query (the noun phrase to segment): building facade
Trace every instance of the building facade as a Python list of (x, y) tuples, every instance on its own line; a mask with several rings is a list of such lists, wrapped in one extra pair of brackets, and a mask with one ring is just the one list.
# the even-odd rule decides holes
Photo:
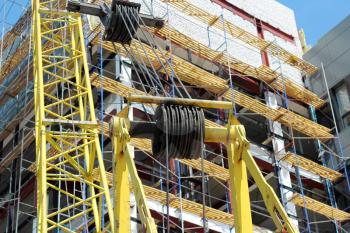
[[(167, 25), (161, 30), (148, 29), (142, 23), (131, 45), (123, 46), (102, 41), (101, 27), (98, 19), (90, 16), (83, 16), (86, 41), (95, 106), (100, 121), (107, 125), (110, 118), (125, 109), (128, 95), (135, 94), (231, 101), (236, 106), (232, 111), (245, 128), (251, 144), (250, 149), (266, 180), (274, 188), (293, 223), (302, 232), (344, 232), (341, 224), (350, 218), (350, 214), (337, 208), (337, 196), (343, 206), (347, 203), (347, 197), (332, 187), (335, 182), (347, 184), (347, 176), (340, 173), (341, 169), (329, 165), (329, 161), (322, 163), (317, 142), (334, 144), (332, 124), (320, 116), (323, 109), (327, 109), (324, 91), (311, 87), (315, 94), (305, 88), (303, 77), (312, 75), (318, 68), (301, 59), (302, 53), (295, 17), (292, 10), (274, 0), (248, 0), (244, 1), (206, 0), (165, 1), (161, 0), (137, 0), (141, 5), (141, 12), (164, 19)], [(0, 133), (0, 232), (36, 232), (36, 196), (34, 114), (33, 109), (33, 81), (31, 45), (31, 17), (29, 8), (14, 26), (2, 35), (1, 46)], [(154, 191), (147, 192), (149, 206), (158, 226), (159, 232), (164, 232), (166, 204), (170, 206), (172, 232), (234, 232), (234, 226), (229, 194), (227, 154), (222, 144), (207, 144), (204, 157), (210, 168), (218, 169), (213, 172), (183, 161), (170, 161), (171, 190), (165, 190), (165, 169), (153, 158), (149, 143), (133, 140), (135, 162), (142, 182)], [(249, 190), (255, 232), (273, 232), (275, 227), (262, 200), (260, 191), (250, 176)], [(349, 103), (344, 96), (347, 87), (339, 84), (337, 97), (341, 106), (339, 132), (346, 132)], [(132, 104), (129, 113), (129, 119), (140, 120), (152, 120), (154, 112), (152, 106)], [(207, 110), (204, 115), (210, 124), (225, 126), (231, 111)], [(49, 189), (49, 211), (60, 209), (73, 200), (62, 198), (62, 193)], [(101, 139), (106, 169), (111, 172), (112, 146), (107, 134), (101, 133)], [(87, 231), (88, 217), (67, 223), (72, 231), (81, 232)], [(82, 197), (82, 184), (68, 182), (60, 184), (68, 190), (74, 190), (77, 196)], [(133, 232), (143, 231), (133, 202), (132, 219)], [(165, 192), (172, 193), (174, 199), (183, 204), (166, 203), (158, 198)], [(60, 86), (55, 89), (58, 94), (65, 95), (70, 92), (68, 87)], [(317, 109), (317, 117), (311, 121), (310, 108)], [(314, 85), (313, 75), (310, 79), (310, 86)], [(328, 158), (336, 158), (335, 154), (328, 154)], [(60, 217), (68, 218), (69, 213)], [(203, 204), (206, 209), (202, 212)]]

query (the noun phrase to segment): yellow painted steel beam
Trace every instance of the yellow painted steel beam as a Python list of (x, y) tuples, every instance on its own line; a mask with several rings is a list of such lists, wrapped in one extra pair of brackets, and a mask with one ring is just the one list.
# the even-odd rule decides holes
[[(73, 232), (74, 229), (68, 229), (66, 225), (78, 220), (84, 221), (89, 218), (91, 213), (94, 220), (94, 227), (98, 233), (106, 229), (102, 217), (105, 206), (110, 222), (110, 232), (114, 232), (114, 218), (106, 175), (99, 140), (86, 55), (84, 38), (82, 28), (82, 21), (80, 15), (67, 12), (62, 10), (62, 1), (56, 0), (45, 1), (41, 0), (32, 0), (34, 59), (34, 75), (35, 79), (34, 90), (36, 148), (36, 164), (34, 168), (37, 176), (37, 192), (38, 232), (59, 231)], [(48, 211), (48, 200), (47, 193), (49, 188), (55, 189), (67, 203), (62, 203), (57, 210)], [(78, 182), (85, 187), (80, 201), (70, 202), (72, 198), (76, 200), (74, 190), (66, 190), (64, 185), (59, 187), (54, 184), (67, 181)], [(55, 85), (48, 86), (47, 83), (55, 83), (69, 88), (68, 96), (52, 95)], [(99, 181), (93, 180), (92, 172), (96, 167), (101, 175)], [(63, 108), (70, 108), (71, 111), (64, 111)], [(106, 205), (101, 205), (104, 199)]]
[(130, 211), (130, 198), (129, 175), (126, 156), (131, 156), (122, 152), (124, 148), (119, 148), (126, 145), (121, 145), (115, 137), (112, 137), (113, 149), (114, 150), (113, 157), (113, 169), (115, 172), (113, 173), (114, 177), (113, 187), (114, 201), (115, 228), (115, 232), (123, 233), (123, 232), (127, 233), (131, 232)]
[(267, 51), (271, 55), (280, 59), (284, 62), (299, 69), (300, 70), (305, 72), (310, 75), (316, 72), (318, 68), (284, 49), (280, 46), (273, 42), (266, 41), (250, 33), (229, 21), (225, 20), (217, 20), (218, 16), (211, 13), (205, 11), (191, 3), (187, 0), (160, 0), (167, 3), (168, 3), (178, 9), (184, 13), (197, 19), (209, 25), (225, 31), (234, 38), (236, 38), (247, 44), (252, 46), (262, 51)]
[[(231, 115), (226, 128), (221, 127), (217, 128), (209, 127), (209, 132), (208, 137), (210, 141), (222, 142), (226, 145), (228, 153), (228, 160), (230, 177), (229, 181), (231, 189), (230, 195), (232, 200), (231, 204), (234, 211), (235, 224), (235, 229), (238, 233), (253, 232), (252, 218), (251, 214), (247, 171), (249, 171), (256, 183), (263, 197), (266, 206), (277, 228), (277, 231), (281, 232), (285, 230), (290, 233), (297, 233), (298, 231), (291, 222), (288, 216), (274, 191), (271, 186), (267, 183), (249, 151), (250, 145), (245, 136), (245, 131), (244, 126), (239, 123), (237, 119)], [(114, 157), (118, 158), (120, 153), (128, 154), (129, 150), (127, 146), (130, 140), (128, 131), (129, 125), (127, 118), (122, 118), (116, 117), (113, 121), (113, 126), (117, 129), (113, 129), (114, 135), (114, 142), (116, 150)], [(136, 184), (136, 197), (139, 197), (140, 193), (144, 193), (135, 167), (135, 176), (132, 182)], [(161, 104), (168, 100), (165, 98), (161, 98), (153, 97), (154, 101), (150, 102), (151, 99), (147, 98), (146, 103), (154, 103)], [(202, 106), (203, 101), (199, 100), (191, 100), (189, 105), (196, 106)], [(140, 202), (145, 204), (145, 198), (141, 194)], [(205, 101), (206, 106), (212, 106), (216, 101), (209, 103)], [(119, 194), (116, 205), (120, 205), (121, 199)], [(138, 96), (135, 98), (129, 98), (134, 101), (138, 101)], [(130, 157), (130, 164), (134, 165), (133, 161)], [(173, 100), (177, 102), (178, 98)], [(122, 182), (119, 178), (117, 181)], [(150, 211), (145, 207), (146, 211)], [(118, 174), (118, 171), (113, 173)]]
[(230, 119), (227, 126), (226, 146), (227, 150), (227, 159), (229, 168), (230, 178), (229, 182), (231, 190), (230, 194), (231, 196), (231, 205), (234, 212), (235, 222), (235, 229), (238, 233), (253, 232), (252, 217), (251, 211), (250, 200), (246, 162), (242, 157), (242, 154), (247, 150), (249, 150), (249, 144), (240, 139), (237, 135), (241, 132), (245, 137), (245, 131), (243, 125), (235, 125), (238, 123), (234, 119)]
[(228, 158), (230, 178), (231, 195), (233, 200), (231, 204), (235, 214), (235, 221), (238, 232), (252, 232), (251, 220), (251, 216), (249, 195), (247, 171), (249, 171), (261, 193), (266, 207), (276, 226), (279, 232), (285, 230), (290, 233), (297, 233), (298, 231), (291, 222), (288, 216), (274, 191), (270, 185), (266, 181), (249, 150), (250, 144), (248, 140), (246, 139), (244, 126), (239, 123), (238, 120), (231, 115), (226, 129), (224, 128), (214, 128), (206, 129), (206, 135), (208, 130), (210, 131), (208, 138), (210, 141), (223, 142), (225, 143), (228, 151)]
[(111, 124), (111, 132), (113, 147), (113, 173), (114, 179), (113, 184), (114, 188), (114, 203), (116, 224), (116, 232), (125, 233), (131, 232), (130, 227), (130, 199), (129, 174), (134, 191), (135, 198), (141, 221), (144, 225), (147, 233), (158, 233), (157, 228), (155, 223), (148, 208), (146, 198), (141, 181), (138, 175), (134, 160), (130, 153), (131, 149), (129, 144), (130, 140), (129, 129), (127, 118), (113, 117)]
[[(244, 128), (238, 121), (233, 118), (231, 118), (226, 128), (210, 128), (211, 135), (216, 135), (216, 141), (225, 143), (228, 150), (228, 158), (230, 178), (229, 180), (231, 189), (232, 203), (232, 208), (235, 212), (234, 216), (235, 220), (235, 228), (238, 233), (253, 232), (248, 185), (247, 169), (250, 172), (263, 196), (265, 204), (271, 216), (274, 221), (278, 231), (286, 230), (291, 233), (295, 233), (298, 232), (290, 222), (289, 218), (282, 206), (278, 198), (271, 187), (266, 181), (262, 175), (257, 165), (249, 152), (249, 142), (246, 140)], [(116, 140), (121, 143), (126, 139)]]

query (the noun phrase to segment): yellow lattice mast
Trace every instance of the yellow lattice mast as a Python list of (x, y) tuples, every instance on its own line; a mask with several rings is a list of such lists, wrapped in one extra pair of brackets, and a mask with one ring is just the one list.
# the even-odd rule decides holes
[[(98, 136), (96, 116), (95, 115), (82, 29), (82, 21), (79, 13), (70, 13), (63, 9), (67, 2), (56, 0), (32, 0), (33, 22), (34, 58), (35, 92), (36, 153), (38, 232), (48, 232), (54, 230), (66, 232), (74, 232), (74, 227), (78, 223), (92, 222), (94, 225), (89, 224), (89, 228), (101, 233), (104, 228), (102, 218), (104, 214), (108, 214), (110, 231), (114, 233), (114, 218)], [(48, 189), (56, 190), (59, 194), (58, 207), (54, 209), (49, 209), (48, 198)], [(95, 167), (101, 174), (99, 182), (94, 182), (92, 172)], [(80, 187), (78, 192), (73, 187)]]

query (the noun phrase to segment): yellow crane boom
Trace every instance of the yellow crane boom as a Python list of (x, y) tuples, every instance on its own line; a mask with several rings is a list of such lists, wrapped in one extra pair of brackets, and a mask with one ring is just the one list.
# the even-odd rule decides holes
[[(82, 222), (86, 224), (86, 228), (91, 227), (99, 233), (106, 228), (103, 223), (104, 207), (104, 201), (106, 205), (106, 211), (110, 220), (114, 220), (108, 185), (98, 135), (97, 124), (93, 102), (81, 20), (79, 13), (71, 13), (64, 10), (65, 1), (55, 0), (32, 0), (34, 51), (34, 75), (35, 79), (34, 90), (35, 112), (36, 158), (37, 190), (38, 232), (46, 233), (54, 230), (68, 232), (75, 232), (71, 225), (75, 222)], [(59, 193), (60, 197), (56, 207), (49, 212), (48, 197), (49, 189)], [(100, 182), (94, 182), (92, 172), (96, 168), (100, 171), (101, 177)], [(66, 188), (68, 183), (81, 186), (80, 195), (73, 190)], [(54, 147), (53, 154), (48, 156), (47, 150)], [(114, 232), (114, 221), (110, 221), (111, 232)], [(87, 222), (91, 221), (91, 215), (94, 221), (92, 226), (88, 226)]]

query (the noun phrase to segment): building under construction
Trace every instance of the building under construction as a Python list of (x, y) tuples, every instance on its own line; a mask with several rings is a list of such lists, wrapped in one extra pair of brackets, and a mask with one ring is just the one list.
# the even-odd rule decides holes
[(0, 232), (117, 232), (121, 233), (136, 232), (290, 232), (331, 232), (344, 233), (349, 231), (350, 184), (346, 161), (328, 93), (319, 96), (308, 89), (305, 85), (310, 77), (319, 77), (319, 82), (327, 83), (323, 70), (302, 59), (305, 44), (298, 32), (293, 11), (275, 0), (155, 0), (109, 1), (25, 0), (1, 0), (0, 65)]

